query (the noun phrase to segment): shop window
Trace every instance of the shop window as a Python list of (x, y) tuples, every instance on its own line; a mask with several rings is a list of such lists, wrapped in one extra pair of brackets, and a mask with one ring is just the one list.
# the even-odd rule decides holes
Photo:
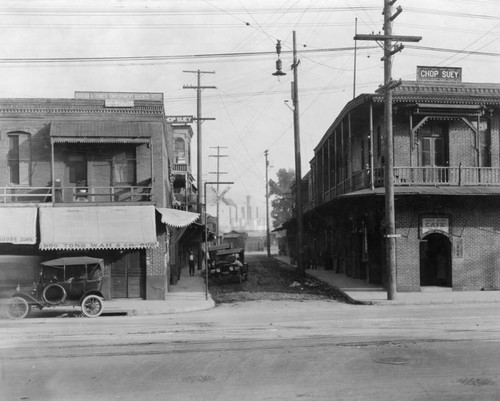
[(9, 179), (10, 184), (19, 185), (30, 185), (31, 155), (30, 134), (24, 133), (12, 133), (8, 135), (9, 149), (7, 159), (8, 159)]

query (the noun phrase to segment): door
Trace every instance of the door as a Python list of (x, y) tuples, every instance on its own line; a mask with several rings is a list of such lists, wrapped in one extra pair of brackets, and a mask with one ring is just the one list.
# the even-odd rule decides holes
[(445, 235), (437, 233), (433, 233), (425, 237), (420, 244), (420, 286), (436, 286), (449, 287), (452, 285), (451, 268), (451, 243), (448, 237)]
[(444, 183), (448, 182), (448, 145), (447, 141), (448, 133), (448, 125), (446, 121), (429, 120), (420, 130), (420, 162), (423, 169), (422, 177), (424, 182), (434, 184)]
[(112, 298), (145, 298), (145, 258), (144, 251), (136, 251), (123, 254), (116, 260), (112, 263), (111, 272), (111, 294)]
[(424, 182), (431, 182), (440, 183), (447, 182), (447, 169), (443, 168), (446, 166), (445, 157), (445, 140), (441, 137), (423, 137), (421, 142), (422, 146), (422, 167), (431, 167), (433, 168), (424, 169)]

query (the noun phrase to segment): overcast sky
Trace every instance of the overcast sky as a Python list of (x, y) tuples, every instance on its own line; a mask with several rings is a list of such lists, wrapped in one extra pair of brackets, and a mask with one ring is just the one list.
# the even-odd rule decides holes
[[(215, 180), (216, 162), (214, 147), (221, 146), (220, 154), (228, 156), (220, 159), (221, 179), (235, 182), (227, 196), (241, 204), (248, 194), (257, 202), (265, 203), (265, 149), (269, 150), (270, 178), (276, 178), (277, 168), (294, 168), (293, 113), (284, 101), (290, 100), (292, 32), (296, 31), (300, 63), (298, 73), (302, 168), (303, 175), (308, 171), (315, 146), (344, 106), (353, 96), (355, 19), (358, 33), (381, 32), (383, 0), (143, 0), (139, 1), (73, 0), (2, 0), (0, 4), (1, 24), (1, 59), (0, 97), (23, 97), (72, 98), (75, 91), (135, 91), (164, 93), (166, 115), (196, 115), (196, 90), (183, 89), (183, 85), (196, 85), (196, 76), (182, 70), (215, 71), (202, 76), (202, 85), (218, 87), (202, 91), (202, 117), (217, 119), (203, 123), (203, 180)], [(414, 81), (417, 65), (463, 67), (463, 81), (500, 83), (500, 0), (399, 0), (394, 6), (402, 6), (403, 12), (394, 22), (393, 33), (422, 36), (420, 44), (410, 44), (394, 58), (393, 77)], [(356, 94), (373, 92), (383, 80), (382, 50), (373, 42), (357, 42)], [(280, 79), (271, 75), (275, 70), (275, 47), (277, 38), (282, 41), (283, 70), (288, 74)], [(49, 59), (41, 63), (29, 59)]]

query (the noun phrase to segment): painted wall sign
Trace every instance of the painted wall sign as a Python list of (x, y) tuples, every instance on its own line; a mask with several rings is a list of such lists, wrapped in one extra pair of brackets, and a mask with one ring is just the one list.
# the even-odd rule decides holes
[(421, 221), (421, 226), (420, 228), (421, 232), (421, 236), (423, 236), (429, 232), (437, 231), (449, 234), (449, 218), (445, 217), (423, 217)]
[(193, 116), (185, 115), (181, 115), (179, 116), (166, 116), (166, 119), (167, 123), (178, 124), (189, 124), (193, 122)]
[(453, 252), (452, 253), (452, 257), (456, 259), (463, 259), (463, 239), (461, 238), (454, 238), (452, 244), (452, 248)]
[(138, 100), (159, 101), (163, 101), (163, 93), (154, 93), (132, 92), (103, 92), (81, 91), (75, 91), (74, 95), (75, 99), (97, 99), (104, 100), (108, 99), (113, 100)]
[(458, 82), (462, 82), (462, 68), (458, 67), (439, 67), (421, 66), (417, 66), (417, 81), (439, 81)]

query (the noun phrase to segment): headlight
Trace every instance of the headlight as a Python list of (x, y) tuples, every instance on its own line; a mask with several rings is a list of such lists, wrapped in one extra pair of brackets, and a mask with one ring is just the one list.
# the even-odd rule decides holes
[(232, 266), (230, 266), (229, 269), (231, 271), (233, 271), (234, 270)]
[(220, 268), (217, 268), (216, 271), (218, 273), (220, 273)]

